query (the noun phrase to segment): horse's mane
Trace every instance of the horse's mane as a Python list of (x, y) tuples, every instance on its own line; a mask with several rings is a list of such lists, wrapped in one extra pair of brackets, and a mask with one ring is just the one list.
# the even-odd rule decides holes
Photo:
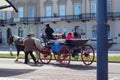
[(36, 40), (40, 40), (38, 38), (34, 37), (32, 37), (32, 39)]
[(23, 43), (24, 38), (22, 37), (16, 36), (18, 35), (13, 35), (13, 41), (15, 44), (16, 45)]
[(21, 39), (25, 39), (22, 37), (20, 37), (16, 35), (13, 35), (13, 40), (15, 41), (21, 38)]
[[(24, 39), (24, 37), (20, 37), (16, 35), (13, 35), (13, 37), (14, 41), (15, 41), (21, 38), (22, 39)], [(34, 37), (32, 37), (32, 39), (36, 40), (40, 40), (38, 38)]]

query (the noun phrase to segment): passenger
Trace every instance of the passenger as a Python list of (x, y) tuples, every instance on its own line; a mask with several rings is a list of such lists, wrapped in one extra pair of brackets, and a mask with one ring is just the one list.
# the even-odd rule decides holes
[(74, 37), (72, 33), (70, 32), (69, 32), (66, 37), (66, 40), (74, 39)]
[(78, 33), (75, 31), (73, 34), (75, 38), (79, 38)]
[(52, 34), (54, 33), (54, 30), (51, 28), (49, 24), (46, 24), (46, 27), (45, 32), (49, 40), (50, 39), (54, 39)]
[(65, 31), (62, 35), (62, 38), (65, 39), (66, 37), (66, 33)]
[(25, 48), (24, 50), (25, 52), (25, 59), (24, 63), (27, 64), (28, 64), (28, 54), (30, 54), (30, 56), (31, 56), (33, 60), (35, 65), (37, 64), (36, 59), (33, 54), (33, 50), (35, 49), (35, 43), (30, 34), (28, 35), (27, 36), (24, 41), (23, 44)]

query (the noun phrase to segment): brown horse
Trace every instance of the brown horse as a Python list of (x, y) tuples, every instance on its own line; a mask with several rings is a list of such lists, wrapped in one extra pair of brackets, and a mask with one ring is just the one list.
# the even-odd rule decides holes
[[(8, 44), (13, 44), (13, 42), (16, 48), (17, 52), (17, 53), (15, 61), (18, 61), (19, 57), (19, 55), (20, 51), (24, 51), (24, 45), (20, 45), (24, 43), (23, 42), (24, 38), (20, 37), (13, 35), (15, 36), (11, 36), (9, 37), (9, 41), (10, 43)], [(39, 50), (43, 49), (42, 48), (42, 46), (39, 39), (35, 38), (33, 38), (35, 43), (36, 49), (34, 50), (36, 54), (36, 59), (38, 62), (39, 58)]]

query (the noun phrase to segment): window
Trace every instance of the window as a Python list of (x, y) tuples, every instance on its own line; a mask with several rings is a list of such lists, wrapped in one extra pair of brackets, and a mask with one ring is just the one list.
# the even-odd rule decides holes
[(95, 39), (97, 38), (97, 35), (96, 31), (92, 31), (92, 38)]
[(3, 14), (1, 10), (0, 13), (0, 19), (3, 19)]
[(46, 6), (46, 17), (51, 16), (52, 16), (52, 7), (50, 6)]
[(44, 2), (45, 8), (45, 16), (47, 17), (51, 17), (52, 15), (52, 11), (53, 1), (51, 0), (47, 0)]
[(97, 38), (96, 26), (93, 26), (92, 29), (92, 38), (95, 39)]
[(19, 18), (23, 17), (23, 7), (19, 7), (18, 10), (18, 16)]
[(8, 28), (7, 31), (7, 43), (9, 43), (9, 39), (11, 35), (12, 37), (12, 32), (11, 28)]
[(74, 15), (80, 15), (81, 11), (80, 13), (80, 3), (74, 3)]
[(11, 12), (7, 12), (7, 19), (10, 19), (11, 17)]
[(23, 37), (23, 30), (20, 26), (18, 29), (18, 36)]
[[(97, 38), (97, 34), (96, 27), (98, 26), (93, 26), (92, 29), (92, 38), (95, 39)], [(106, 34), (108, 34), (108, 38), (110, 38), (110, 26), (106, 26), (108, 27), (108, 31), (107, 29), (108, 33)]]
[(0, 29), (0, 44), (2, 44), (2, 31)]
[(59, 6), (59, 15), (61, 16), (65, 16), (65, 4), (64, 6), (63, 4)]
[(111, 0), (107, 0), (107, 12), (111, 12)]
[(107, 29), (108, 33), (108, 38), (110, 38), (110, 26), (107, 26), (108, 30)]
[(34, 26), (29, 28), (29, 33), (33, 35), (34, 37), (35, 35), (35, 29), (34, 31), (35, 27)]
[(33, 6), (29, 6), (28, 9), (28, 17), (34, 17), (34, 13), (35, 11)]
[(96, 13), (96, 0), (91, 0), (91, 13)]

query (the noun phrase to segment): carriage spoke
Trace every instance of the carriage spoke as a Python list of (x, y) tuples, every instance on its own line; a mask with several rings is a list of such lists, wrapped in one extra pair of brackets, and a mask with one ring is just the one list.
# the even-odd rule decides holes
[(48, 64), (50, 62), (52, 55), (51, 57), (51, 53), (50, 55), (46, 55), (41, 53), (40, 55), (40, 59), (43, 64)]
[(89, 57), (85, 57), (84, 60), (87, 64), (91, 63), (92, 60), (91, 56), (87, 56)]
[(65, 54), (63, 54), (59, 56), (59, 60), (61, 65), (66, 66), (70, 63), (70, 56)]

